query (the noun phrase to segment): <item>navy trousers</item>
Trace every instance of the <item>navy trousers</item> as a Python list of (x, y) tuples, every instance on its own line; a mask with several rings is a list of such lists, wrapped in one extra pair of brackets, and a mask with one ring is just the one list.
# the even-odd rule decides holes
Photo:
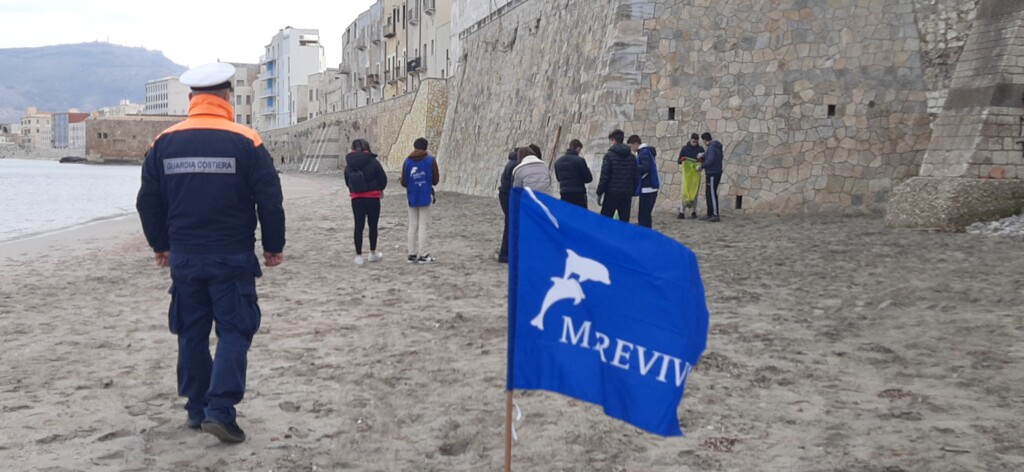
[[(179, 347), (177, 373), (179, 395), (188, 398), (186, 406), (190, 416), (197, 418), (209, 418), (228, 423), (235, 421), (235, 405), (244, 398), (248, 348), (260, 325), (261, 314), (257, 302), (255, 279), (263, 274), (254, 253), (227, 255), (194, 255), (180, 254), (172, 251), (170, 258), (172, 285), (170, 292), (172, 296), (169, 312), (169, 326), (172, 333), (177, 334)], [(218, 339), (215, 356), (210, 357), (209, 338), (214, 323)]]

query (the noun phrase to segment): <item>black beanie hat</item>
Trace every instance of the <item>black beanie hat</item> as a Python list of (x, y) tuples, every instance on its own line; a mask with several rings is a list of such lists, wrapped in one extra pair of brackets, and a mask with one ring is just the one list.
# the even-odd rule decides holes
[(427, 150), (429, 144), (427, 140), (426, 139), (421, 137), (421, 138), (416, 139), (414, 142), (414, 149), (421, 150)]

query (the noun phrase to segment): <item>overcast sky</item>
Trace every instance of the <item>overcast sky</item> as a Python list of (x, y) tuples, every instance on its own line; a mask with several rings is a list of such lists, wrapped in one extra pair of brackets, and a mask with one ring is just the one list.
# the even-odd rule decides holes
[(266, 46), (277, 32), (284, 27), (318, 29), (328, 66), (335, 66), (341, 61), (341, 37), (346, 27), (373, 4), (375, 0), (309, 0), (273, 2), (218, 0), (181, 0), (169, 2), (153, 2), (134, 0), (0, 0), (0, 48), (34, 47), (97, 41), (161, 51), (174, 62), (189, 67), (217, 61), (249, 63), (257, 63)]

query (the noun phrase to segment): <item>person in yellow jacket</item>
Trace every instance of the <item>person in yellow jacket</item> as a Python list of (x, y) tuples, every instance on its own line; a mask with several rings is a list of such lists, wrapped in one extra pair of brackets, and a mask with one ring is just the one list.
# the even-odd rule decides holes
[(691, 209), (691, 218), (697, 218), (696, 211), (697, 198), (701, 180), (699, 167), (700, 165), (697, 159), (698, 155), (703, 154), (706, 150), (700, 145), (698, 133), (691, 134), (691, 139), (679, 152), (678, 162), (681, 166), (682, 175), (681, 196), (681, 202), (677, 219), (686, 219), (686, 209)]

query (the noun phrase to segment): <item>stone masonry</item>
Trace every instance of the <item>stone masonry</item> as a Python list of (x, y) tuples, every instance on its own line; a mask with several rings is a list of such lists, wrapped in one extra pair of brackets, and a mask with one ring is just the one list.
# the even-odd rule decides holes
[(993, 0), (981, 0), (969, 39), (960, 57), (942, 113), (933, 125), (934, 133), (920, 169), (920, 176), (909, 181), (899, 188), (889, 209), (886, 221), (895, 226), (960, 229), (976, 221), (1011, 216), (1024, 208), (1024, 3)]
[(584, 153), (597, 171), (611, 129), (619, 127), (659, 148), (664, 207), (674, 207), (679, 199), (677, 152), (691, 132), (711, 131), (725, 145), (726, 165), (721, 194), (726, 197), (744, 196), (743, 208), (757, 211), (854, 213), (884, 210), (894, 184), (916, 174), (930, 137), (927, 96), (914, 1), (906, 0), (873, 0), (854, 2), (819, 0), (760, 1), (732, 0), (602, 0), (590, 2), (530, 0), (463, 39), (465, 60), (457, 80), (441, 155), (466, 156), (465, 172), (443, 183), (450, 190), (489, 194), (507, 148), (536, 141), (547, 152), (561, 150), (572, 137), (588, 143)]

